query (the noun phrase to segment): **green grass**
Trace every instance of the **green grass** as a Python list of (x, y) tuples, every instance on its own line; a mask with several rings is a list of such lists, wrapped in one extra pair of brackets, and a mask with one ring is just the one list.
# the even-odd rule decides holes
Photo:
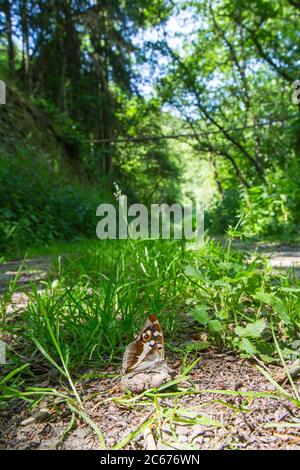
[[(280, 277), (273, 274), (266, 260), (254, 254), (246, 263), (244, 253), (232, 250), (231, 245), (226, 246), (207, 240), (204, 246), (196, 252), (185, 250), (182, 242), (156, 241), (120, 241), (116, 240), (96, 241), (82, 241), (71, 244), (56, 244), (48, 253), (58, 260), (54, 269), (56, 276), (44, 284), (42, 292), (33, 285), (30, 291), (30, 302), (21, 319), (5, 322), (7, 316), (3, 313), (16, 286), (13, 282), (2, 302), (2, 331), (12, 333), (21, 332), (23, 347), (38, 360), (40, 356), (36, 350), (36, 342), (57, 361), (59, 356), (49, 329), (53, 331), (60, 345), (63, 356), (67, 357), (70, 369), (89, 366), (105, 367), (110, 363), (120, 364), (123, 351), (149, 313), (157, 314), (167, 335), (179, 330), (186, 314), (191, 315), (199, 327), (199, 331), (207, 334), (207, 344), (212, 344), (220, 350), (231, 348), (247, 356), (256, 355), (266, 362), (279, 359), (272, 339), (271, 326), (274, 330), (285, 358), (296, 358), (299, 348), (300, 306), (299, 294), (300, 284), (294, 273)], [(196, 351), (201, 349), (188, 344), (186, 350)], [(63, 261), (54, 254), (60, 252), (65, 254)]]
[(99, 247), (99, 240), (90, 239), (84, 238), (79, 238), (76, 240), (67, 242), (63, 241), (41, 246), (35, 246), (28, 248), (26, 254), (27, 258), (41, 257), (46, 256), (53, 256), (76, 255), (76, 256), (85, 254), (87, 250), (98, 249)]
[(24, 335), (30, 345), (37, 340), (44, 349), (57, 356), (49, 330), (48, 325), (56, 332), (56, 336), (60, 341), (62, 353), (68, 356), (71, 367), (91, 365), (105, 366), (112, 361), (119, 361), (126, 344), (131, 339), (150, 312), (156, 313), (165, 328), (171, 331), (178, 325), (178, 314), (184, 309), (184, 296), (186, 289), (186, 281), (180, 270), (183, 253), (180, 245), (160, 242), (154, 244), (142, 242), (135, 243), (104, 241), (87, 245), (80, 255), (69, 255), (67, 262), (61, 267), (58, 277), (45, 286), (45, 291), (41, 293), (33, 287), (31, 293), (31, 301), (23, 318), (25, 325)]

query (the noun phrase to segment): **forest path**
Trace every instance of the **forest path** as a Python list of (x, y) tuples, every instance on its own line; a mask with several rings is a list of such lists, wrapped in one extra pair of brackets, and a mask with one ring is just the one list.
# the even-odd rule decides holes
[(274, 271), (278, 273), (293, 269), (297, 272), (299, 279), (300, 277), (300, 246), (291, 246), (279, 243), (247, 244), (240, 242), (235, 242), (234, 247), (243, 251), (252, 252), (256, 252), (265, 257), (269, 259), (270, 264), (274, 270)]
[(29, 300), (28, 294), (26, 292), (32, 283), (36, 285), (38, 289), (42, 288), (42, 282), (54, 275), (55, 271), (53, 268), (57, 257), (51, 256), (45, 256), (41, 257), (36, 257), (25, 261), (23, 260), (16, 260), (0, 264), (0, 300), (6, 293), (10, 291), (10, 285), (12, 288), (12, 293), (7, 306), (7, 313), (13, 313), (20, 312), (26, 308)]
[(32, 282), (37, 282), (37, 283), (46, 278), (49, 271), (53, 263), (54, 259), (53, 257), (41, 257), (37, 258), (33, 258), (25, 261), (21, 260), (18, 260), (0, 264), (0, 294), (2, 294), (7, 288), (11, 281), (13, 281), (16, 277), (16, 282), (17, 286), (23, 287), (28, 285)]
[[(55, 274), (53, 267), (58, 258), (57, 254), (56, 256), (45, 256), (32, 258), (25, 261), (21, 260), (12, 261), (0, 264), (0, 297), (6, 292), (10, 283), (16, 278), (16, 288), (11, 300), (11, 306), (12, 310), (19, 310), (26, 307), (27, 301), (26, 289), (34, 282), (38, 287), (41, 286), (41, 282)], [(235, 242), (234, 247), (241, 250), (249, 252), (257, 252), (269, 259), (271, 265), (275, 271), (279, 273), (294, 268), (300, 279), (300, 246), (290, 246), (278, 243), (270, 244), (247, 244), (239, 242)]]
[[(5, 291), (8, 285), (16, 276), (19, 270), (21, 270), (16, 283), (20, 287), (28, 285), (32, 282), (39, 282), (45, 279), (51, 270), (53, 264), (58, 258), (57, 254), (56, 256), (45, 256), (32, 258), (25, 261), (21, 260), (12, 261), (0, 264), (0, 295)], [(271, 266), (276, 269), (285, 269), (294, 268), (300, 271), (300, 246), (291, 246), (278, 243), (270, 244), (247, 244), (240, 242), (234, 242), (234, 247), (243, 251), (253, 252), (257, 252), (270, 259)]]

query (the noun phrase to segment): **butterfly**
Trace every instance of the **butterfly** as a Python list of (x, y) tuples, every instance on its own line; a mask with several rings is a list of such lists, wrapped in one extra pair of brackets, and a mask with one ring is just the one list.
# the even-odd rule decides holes
[(164, 361), (164, 344), (162, 331), (156, 315), (150, 314), (143, 328), (134, 341), (128, 345), (125, 351), (123, 359), (122, 369), (125, 374), (133, 372), (138, 373), (153, 369)]

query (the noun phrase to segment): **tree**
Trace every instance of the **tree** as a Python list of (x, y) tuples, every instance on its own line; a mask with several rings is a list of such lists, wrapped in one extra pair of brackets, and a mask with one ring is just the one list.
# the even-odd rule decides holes
[(5, 27), (7, 39), (7, 47), (8, 65), (9, 77), (10, 79), (14, 78), (15, 72), (15, 52), (13, 38), (12, 14), (12, 5), (10, 0), (4, 0), (2, 8), (5, 14)]

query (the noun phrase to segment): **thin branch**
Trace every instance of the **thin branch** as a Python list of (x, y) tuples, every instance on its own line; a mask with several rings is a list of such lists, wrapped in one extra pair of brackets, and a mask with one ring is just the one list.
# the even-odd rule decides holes
[(198, 136), (203, 136), (221, 134), (232, 132), (240, 132), (245, 130), (254, 128), (270, 126), (274, 125), (278, 123), (280, 124), (291, 119), (295, 119), (297, 116), (295, 115), (285, 119), (275, 120), (263, 123), (241, 127), (224, 129), (220, 130), (202, 131), (195, 133), (188, 133), (176, 134), (153, 136), (145, 136), (133, 137), (105, 139), (96, 139), (86, 140), (85, 143), (136, 143), (169, 139), (194, 138)]

